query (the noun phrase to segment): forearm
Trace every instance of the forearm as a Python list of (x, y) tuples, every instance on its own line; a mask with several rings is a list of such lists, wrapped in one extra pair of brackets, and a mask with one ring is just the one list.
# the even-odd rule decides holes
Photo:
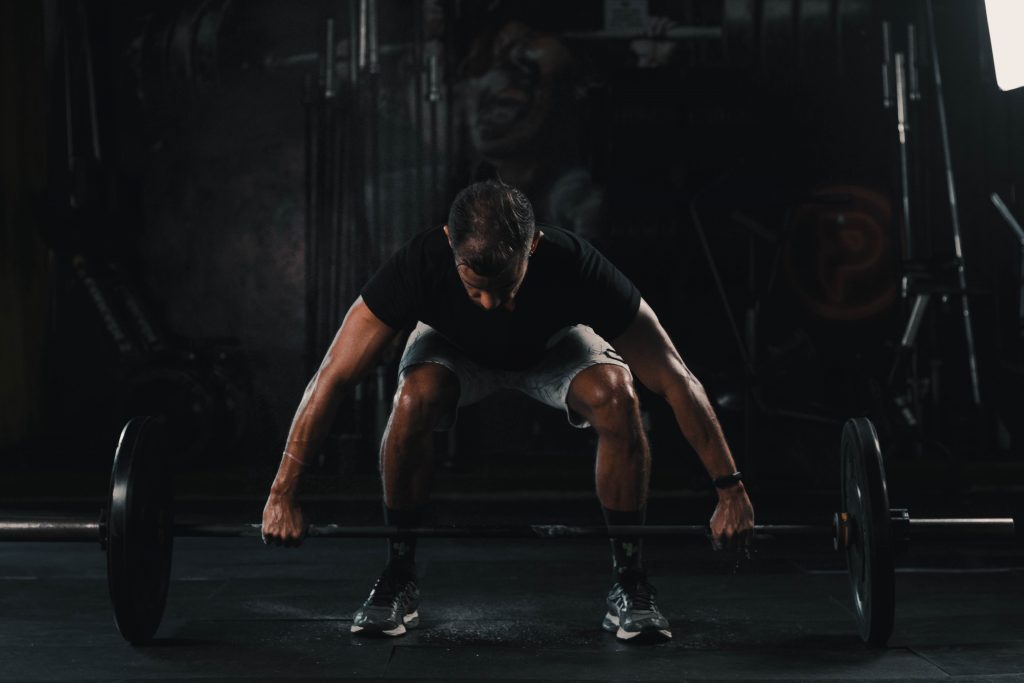
[[(709, 475), (714, 479), (736, 473), (736, 465), (706, 392), (701, 384), (683, 361), (678, 351), (648, 304), (642, 299), (636, 317), (624, 333), (615, 340), (615, 347), (625, 359), (638, 379), (648, 388), (665, 399), (672, 409), (680, 430), (697, 453)], [(718, 490), (720, 501), (740, 500), (749, 508), (744, 486), (741, 481), (738, 485)]]
[[(685, 366), (680, 373), (670, 373), (669, 389), (661, 393), (671, 405), (680, 428), (697, 453), (709, 475), (714, 479), (735, 473), (736, 466), (705, 390), (693, 374)], [(748, 542), (754, 527), (755, 520), (754, 509), (742, 481), (735, 485), (717, 489), (718, 502), (709, 524), (713, 547), (717, 550), (732, 546), (736, 541)]]
[(290, 428), (278, 472), (271, 489), (271, 495), (294, 496), (304, 465), (310, 462), (321, 449), (332, 424), (341, 398), (364, 377), (371, 368), (375, 366), (383, 349), (394, 339), (396, 332), (377, 319), (359, 297), (350, 309), (319, 368), (307, 386)]
[(736, 471), (736, 465), (707, 394), (700, 382), (688, 371), (685, 376), (674, 382), (666, 390), (664, 396), (670, 405), (682, 433), (697, 453), (711, 479), (729, 475)]
[(313, 377), (307, 386), (292, 422), (282, 455), (278, 471), (271, 488), (271, 495), (294, 496), (301, 477), (304, 466), (310, 462), (321, 449), (335, 417), (338, 400), (346, 388), (346, 382), (325, 380), (322, 367)]

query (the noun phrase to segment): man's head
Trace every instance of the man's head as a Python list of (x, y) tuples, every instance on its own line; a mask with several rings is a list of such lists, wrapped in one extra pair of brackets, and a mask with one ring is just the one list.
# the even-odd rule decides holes
[(514, 187), (492, 180), (475, 183), (459, 192), (452, 204), (445, 232), (454, 253), (458, 273), (471, 298), (479, 305), (489, 310), (502, 306), (512, 309), (515, 295), (521, 285), (526, 272), (528, 259), (535, 248), (540, 236), (536, 229), (532, 206), (524, 194)]

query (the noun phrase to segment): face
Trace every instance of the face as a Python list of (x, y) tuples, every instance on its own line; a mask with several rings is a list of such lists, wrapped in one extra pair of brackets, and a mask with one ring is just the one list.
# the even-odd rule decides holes
[(524, 258), (518, 263), (511, 267), (504, 273), (491, 277), (480, 276), (468, 266), (461, 264), (457, 264), (457, 271), (465, 289), (473, 303), (488, 311), (494, 310), (500, 307), (510, 311), (515, 310), (515, 298), (521, 286), (526, 274), (529, 259)]
[(471, 81), (470, 108), (470, 129), (475, 148), (487, 158), (494, 160), (515, 156), (539, 136), (554, 111), (558, 109), (556, 100), (571, 61), (569, 50), (554, 37), (541, 34), (518, 22), (512, 22), (504, 27), (494, 39), (494, 50), (490, 67), (486, 72)]
[[(525, 257), (501, 274), (489, 277), (479, 275), (470, 267), (459, 262), (458, 254), (455, 254), (457, 273), (468, 295), (474, 304), (488, 311), (504, 308), (509, 311), (515, 310), (515, 300), (527, 273), (529, 257)], [(529, 253), (532, 254), (542, 235), (539, 231), (535, 237)], [(448, 233), (446, 225), (444, 234)]]

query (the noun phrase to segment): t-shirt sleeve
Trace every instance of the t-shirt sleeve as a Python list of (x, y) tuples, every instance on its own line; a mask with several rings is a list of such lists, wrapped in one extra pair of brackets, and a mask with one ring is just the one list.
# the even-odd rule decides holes
[(610, 341), (622, 334), (633, 320), (640, 306), (641, 294), (633, 282), (593, 246), (581, 239), (580, 260), (581, 285), (580, 298), (584, 315), (584, 323), (592, 327), (600, 336)]
[(361, 293), (364, 302), (379, 319), (393, 329), (400, 330), (410, 327), (417, 322), (419, 296), (422, 294), (422, 287), (416, 286), (419, 261), (416, 257), (415, 240), (402, 247), (383, 264), (362, 288)]

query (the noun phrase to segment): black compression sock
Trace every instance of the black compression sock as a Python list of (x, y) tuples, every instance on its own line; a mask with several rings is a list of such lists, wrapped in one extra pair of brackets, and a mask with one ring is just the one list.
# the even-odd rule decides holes
[[(415, 575), (415, 567), (416, 537), (388, 537), (387, 542), (387, 562), (389, 568), (401, 570), (409, 574)], [(421, 526), (427, 514), (427, 506), (423, 505), (418, 507), (404, 510), (394, 510), (384, 505), (384, 511), (385, 525), (403, 528), (413, 528)]]
[[(642, 558), (642, 538), (638, 536), (630, 536), (610, 539), (613, 561), (613, 569), (616, 577), (628, 569), (643, 571)], [(635, 511), (617, 511), (608, 509), (601, 506), (607, 526), (639, 526), (644, 524), (645, 516), (645, 508)]]

